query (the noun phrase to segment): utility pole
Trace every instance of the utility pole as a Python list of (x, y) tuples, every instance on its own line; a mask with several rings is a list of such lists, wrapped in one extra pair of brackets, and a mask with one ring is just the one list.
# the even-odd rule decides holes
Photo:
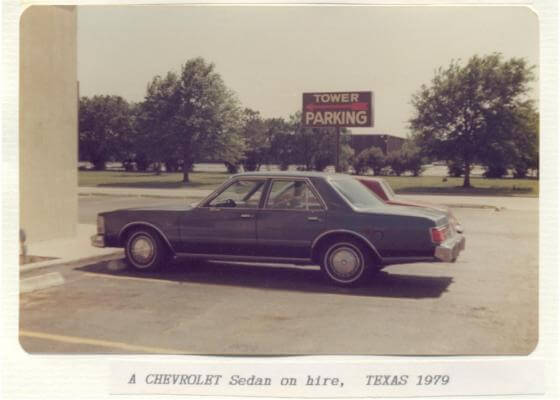
[(341, 172), (340, 163), (340, 127), (336, 127), (336, 161), (335, 170), (338, 174), (339, 173)]

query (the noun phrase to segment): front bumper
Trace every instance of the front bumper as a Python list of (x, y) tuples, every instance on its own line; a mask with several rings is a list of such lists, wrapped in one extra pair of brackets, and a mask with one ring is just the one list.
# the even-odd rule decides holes
[(90, 241), (91, 239), (91, 245), (95, 247), (99, 247), (102, 248), (106, 247), (104, 235), (100, 235), (99, 234), (91, 236)]
[(464, 236), (460, 235), (455, 235), (454, 237), (441, 244), (436, 247), (435, 252), (435, 257), (439, 260), (445, 262), (451, 262), (455, 261), (461, 251), (465, 250), (465, 244), (466, 240)]

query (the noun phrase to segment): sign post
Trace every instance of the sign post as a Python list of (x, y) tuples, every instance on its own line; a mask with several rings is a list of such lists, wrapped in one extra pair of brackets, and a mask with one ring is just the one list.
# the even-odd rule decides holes
[(335, 170), (337, 173), (341, 172), (340, 167), (340, 127), (336, 127), (336, 161)]
[(371, 127), (374, 125), (373, 114), (373, 93), (370, 91), (359, 91), (357, 92), (329, 92), (303, 93), (303, 99), (302, 122), (303, 126), (314, 128), (336, 128), (336, 171), (340, 173), (340, 127)]

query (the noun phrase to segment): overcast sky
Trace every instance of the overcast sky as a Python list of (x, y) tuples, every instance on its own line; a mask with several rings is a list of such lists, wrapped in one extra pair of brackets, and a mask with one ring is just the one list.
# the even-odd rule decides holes
[[(429, 83), (438, 67), (448, 65), (452, 59), (466, 60), (475, 54), (483, 55), (501, 51), (505, 57), (522, 57), (538, 68), (538, 18), (530, 9), (523, 7), (352, 7), (220, 6), (79, 6), (78, 11), (78, 74), (81, 95), (110, 94), (119, 95), (130, 101), (142, 101), (148, 83), (154, 76), (180, 69), (181, 64), (190, 58), (201, 56), (215, 64), (227, 86), (234, 90), (243, 105), (258, 110), (266, 117), (286, 117), (300, 109), (302, 92), (325, 91), (370, 90), (375, 94), (375, 127), (370, 129), (354, 129), (353, 132), (373, 132), (407, 136), (407, 120), (412, 116), (411, 97), (423, 83)], [(538, 95), (536, 88), (532, 96), (536, 99)]]

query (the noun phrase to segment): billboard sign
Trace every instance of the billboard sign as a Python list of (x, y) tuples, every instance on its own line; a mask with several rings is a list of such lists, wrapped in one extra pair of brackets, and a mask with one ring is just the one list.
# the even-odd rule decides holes
[(303, 99), (302, 122), (304, 126), (313, 127), (373, 127), (373, 95), (371, 91), (359, 91), (357, 92), (335, 92), (303, 93)]

